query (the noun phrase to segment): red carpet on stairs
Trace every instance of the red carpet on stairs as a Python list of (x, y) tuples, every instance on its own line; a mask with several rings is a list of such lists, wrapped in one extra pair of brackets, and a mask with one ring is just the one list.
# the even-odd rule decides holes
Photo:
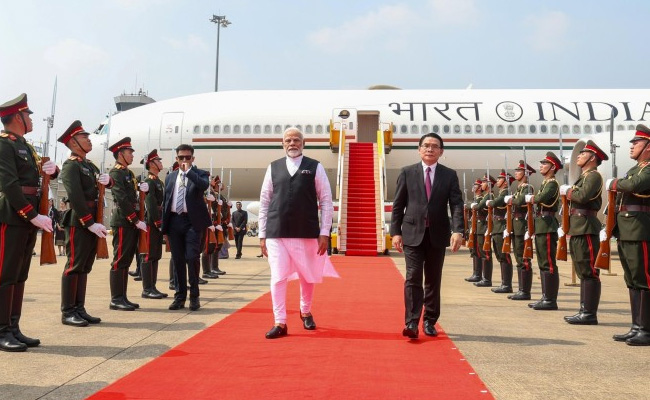
[(314, 332), (302, 329), (298, 311), (299, 286), (295, 280), (289, 285), (288, 304), (288, 336), (270, 341), (263, 336), (273, 323), (270, 294), (266, 294), (250, 304), (95, 394), (89, 399), (387, 399), (493, 399), (485, 386), (438, 324), (439, 337), (433, 338), (421, 335), (419, 340), (411, 341), (401, 336), (403, 325), (403, 279), (390, 258), (332, 257), (341, 279), (329, 279), (316, 287), (313, 313), (318, 327)]
[(374, 172), (374, 152), (372, 143), (349, 143), (349, 154), (347, 204), (347, 229), (346, 256), (377, 256), (377, 223), (376, 200), (377, 190)]

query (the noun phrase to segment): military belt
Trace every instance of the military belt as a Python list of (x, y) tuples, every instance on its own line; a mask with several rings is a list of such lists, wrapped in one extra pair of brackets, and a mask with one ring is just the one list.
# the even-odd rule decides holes
[(650, 211), (650, 206), (632, 205), (622, 205), (619, 210), (620, 212), (624, 211), (641, 212), (645, 212), (649, 213)]
[(555, 211), (540, 211), (536, 213), (536, 215), (537, 217), (542, 216), (555, 216)]
[(526, 217), (526, 213), (520, 212), (514, 212), (513, 215), (514, 218), (524, 218)]
[(581, 209), (576, 208), (572, 208), (569, 214), (573, 216), (597, 216), (598, 212), (597, 210)]

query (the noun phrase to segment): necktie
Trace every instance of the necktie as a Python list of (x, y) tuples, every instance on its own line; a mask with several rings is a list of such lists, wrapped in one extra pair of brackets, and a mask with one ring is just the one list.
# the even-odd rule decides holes
[(183, 212), (184, 207), (185, 187), (186, 189), (185, 180), (185, 174), (181, 172), (181, 182), (178, 189), (176, 205), (176, 212), (180, 214), (181, 213)]
[(431, 191), (432, 187), (430, 175), (431, 169), (432, 168), (428, 167), (426, 169), (425, 188), (426, 188), (427, 200), (429, 200), (431, 196)]

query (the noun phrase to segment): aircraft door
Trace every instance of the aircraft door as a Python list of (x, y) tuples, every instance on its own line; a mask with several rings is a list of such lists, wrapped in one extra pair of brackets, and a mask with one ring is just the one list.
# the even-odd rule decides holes
[(166, 112), (168, 113), (163, 113), (161, 121), (159, 139), (159, 148), (162, 150), (172, 150), (182, 143), (182, 128), (184, 113), (182, 112)]
[(379, 111), (358, 111), (357, 114), (358, 125), (357, 128), (357, 142), (373, 143), (377, 143), (377, 132), (380, 128), (379, 127)]

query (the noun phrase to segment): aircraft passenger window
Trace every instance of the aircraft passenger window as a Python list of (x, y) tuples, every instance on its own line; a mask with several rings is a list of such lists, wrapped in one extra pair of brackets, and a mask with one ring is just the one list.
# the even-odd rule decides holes
[(596, 125), (595, 129), (597, 133), (599, 133), (603, 131), (602, 125)]
[(605, 125), (605, 131), (608, 131), (609, 132), (611, 128), (610, 125)]
[(557, 134), (559, 131), (559, 127), (556, 125), (552, 125), (551, 128), (551, 133), (553, 134)]
[(427, 125), (422, 125), (421, 130), (422, 134), (426, 134), (429, 133), (429, 126)]
[(437, 125), (433, 125), (432, 130), (433, 133), (439, 133), (439, 126)]
[(400, 129), (400, 133), (405, 134), (408, 132), (408, 127), (405, 125), (401, 125)]
[[(483, 133), (483, 130), (481, 125), (476, 125), (475, 128), (475, 132), (479, 134)], [(466, 126), (469, 127), (469, 126), (470, 125)]]
[(591, 126), (587, 125), (585, 125), (584, 128), (584, 133), (586, 134), (590, 134), (592, 133)]
[(411, 128), (411, 133), (414, 134), (418, 134), (419, 132), (418, 126), (416, 125), (412, 125)]
[(472, 132), (472, 127), (469, 125), (465, 125), (464, 130), (465, 133), (468, 134)]
[(322, 134), (323, 132), (323, 126), (321, 125), (316, 125), (316, 134)]
[(239, 125), (234, 125), (233, 128), (233, 133), (236, 134), (240, 134), (241, 132), (241, 126)]
[(518, 133), (521, 134), (526, 134), (526, 127), (523, 125), (519, 125), (518, 128)]
[(450, 126), (448, 125), (444, 125), (443, 130), (444, 133), (447, 134), (450, 132)]
[(545, 125), (541, 125), (540, 128), (540, 132), (543, 133), (548, 133), (548, 127)]
[(637, 128), (633, 125), (628, 125), (628, 130), (634, 130)]
[(574, 125), (573, 128), (573, 133), (576, 134), (580, 134), (580, 126), (578, 125)]
[(277, 134), (281, 134), (282, 132), (282, 127), (279, 125), (275, 125), (274, 128), (274, 133)]
[(514, 134), (516, 129), (514, 125), (508, 125), (507, 128), (507, 133), (510, 134)]
[(203, 128), (203, 133), (206, 134), (210, 133), (211, 129), (212, 128), (208, 125), (205, 125)]
[(502, 125), (498, 125), (497, 128), (497, 134), (504, 134), (505, 132), (505, 127)]
[(530, 125), (529, 128), (530, 133), (536, 133), (536, 126), (534, 125)]
[(264, 132), (265, 134), (269, 134), (272, 133), (272, 129), (271, 125), (265, 125), (264, 128)]
[(178, 134), (179, 132), (179, 126), (175, 126), (174, 133)]
[(454, 133), (458, 133), (457, 134), (461, 132), (461, 128), (460, 125), (454, 125)]
[(329, 135), (330, 132), (330, 125), (326, 125), (326, 130)]
[(244, 133), (246, 134), (250, 134), (251, 132), (251, 126), (249, 125), (245, 125), (244, 128)]
[(568, 134), (569, 132), (569, 126), (567, 125), (563, 125), (562, 128), (562, 133), (564, 134)]
[(300, 131), (303, 132), (302, 125), (298, 124), (294, 126)]
[(219, 134), (221, 130), (221, 129), (220, 125), (214, 125), (213, 128), (213, 133), (215, 134)]
[(312, 125), (306, 125), (305, 129), (305, 133), (307, 134), (311, 134), (313, 133), (313, 129)]
[(223, 129), (223, 133), (225, 134), (229, 134), (231, 133), (231, 129), (230, 125), (225, 125)]
[(291, 125), (285, 125), (284, 131), (285, 130), (289, 128), (293, 126)]
[(257, 134), (261, 134), (262, 130), (261, 131), (261, 126), (259, 125), (255, 125), (253, 129), (253, 133)]
[(200, 127), (199, 125), (195, 125), (193, 131), (194, 134), (196, 134), (200, 133)]
[(494, 132), (494, 126), (491, 125), (487, 125), (486, 128), (486, 133), (489, 134), (493, 134)]
[[(616, 128), (616, 130), (623, 130), (625, 129), (624, 125), (617, 125)], [(632, 129), (634, 129), (633, 127)]]

